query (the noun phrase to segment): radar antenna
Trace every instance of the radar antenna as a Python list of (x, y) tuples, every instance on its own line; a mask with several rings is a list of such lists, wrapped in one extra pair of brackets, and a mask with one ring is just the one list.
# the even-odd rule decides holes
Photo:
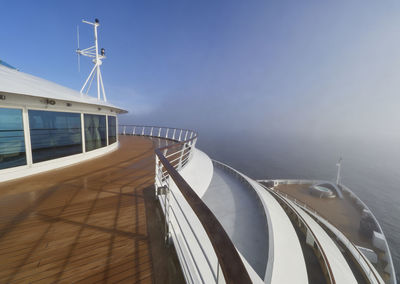
[(93, 68), (80, 91), (81, 95), (85, 94), (87, 95), (91, 86), (93, 80), (96, 75), (97, 81), (97, 96), (98, 100), (101, 100), (101, 94), (104, 101), (107, 101), (103, 83), (100, 67), (102, 64), (102, 59), (106, 59), (104, 47), (100, 49), (100, 55), (99, 52), (97, 34), (97, 29), (100, 24), (98, 19), (95, 19), (95, 22), (93, 23), (83, 20), (82, 22), (94, 26), (94, 45), (85, 49), (80, 50), (79, 45), (79, 28), (77, 29), (78, 47), (76, 51), (78, 55), (78, 67), (80, 70), (80, 61), (79, 56), (81, 55), (93, 58), (92, 61), (94, 64)]

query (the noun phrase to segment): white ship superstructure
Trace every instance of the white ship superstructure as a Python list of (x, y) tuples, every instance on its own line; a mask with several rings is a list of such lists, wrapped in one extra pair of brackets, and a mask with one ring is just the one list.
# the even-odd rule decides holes
[(220, 161), (213, 160), (195, 146), (199, 135), (193, 130), (155, 126), (119, 125), (117, 115), (127, 112), (107, 102), (101, 77), (97, 41), (97, 20), (94, 25), (96, 38), (94, 68), (88, 80), (96, 75), (98, 94), (96, 98), (0, 64), (0, 220), (0, 282), (7, 283), (44, 281), (53, 282), (158, 282), (167, 275), (168, 267), (159, 264), (167, 257), (167, 263), (173, 263), (164, 251), (175, 254), (177, 266), (172, 274), (188, 283), (397, 283), (391, 255), (384, 233), (372, 212), (352, 191), (340, 182), (339, 174), (336, 182), (301, 180), (255, 180)]

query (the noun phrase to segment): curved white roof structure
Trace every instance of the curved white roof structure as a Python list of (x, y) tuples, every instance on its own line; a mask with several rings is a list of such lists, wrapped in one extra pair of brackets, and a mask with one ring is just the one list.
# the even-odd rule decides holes
[(246, 178), (257, 191), (262, 201), (265, 205), (270, 217), (272, 233), (273, 233), (273, 258), (272, 273), (270, 283), (308, 283), (308, 278), (305, 260), (299, 240), (288, 216), (283, 209), (270, 193), (269, 193), (259, 184), (255, 181), (247, 177)]
[(0, 181), (10, 180), (70, 165), (105, 154), (118, 148), (118, 140), (117, 136), (118, 122), (117, 114), (128, 112), (105, 101), (82, 94), (74, 90), (35, 76), (21, 72), (7, 65), (0, 64), (0, 130), (2, 134), (0, 138), (0, 167)]
[(0, 66), (0, 93), (18, 94), (22, 95), (60, 100), (71, 102), (94, 105), (102, 107), (109, 107), (113, 109), (118, 113), (126, 113), (127, 111), (111, 104), (90, 96), (82, 94), (78, 91), (71, 89), (55, 83), (20, 71), (1, 65)]

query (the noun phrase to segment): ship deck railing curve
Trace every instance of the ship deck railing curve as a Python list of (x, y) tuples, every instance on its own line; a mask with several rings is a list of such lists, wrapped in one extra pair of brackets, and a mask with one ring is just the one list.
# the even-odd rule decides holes
[[(363, 268), (369, 267), (369, 272), (367, 268), (364, 272), (370, 276), (367, 278), (372, 278), (379, 283), (382, 281), (380, 276), (375, 275), (376, 270), (370, 266), (373, 265), (368, 261), (366, 261), (363, 253), (358, 249), (356, 245), (343, 235), (350, 243), (342, 242), (350, 251), (354, 255), (357, 251), (364, 259), (364, 263)], [(384, 233), (376, 217), (365, 203), (351, 190), (346, 186), (342, 184), (339, 184), (341, 190), (347, 192), (351, 198), (355, 199), (364, 209), (368, 210), (379, 230), (379, 232), (385, 236)], [(302, 207), (314, 214), (314, 215), (319, 216), (330, 225), (335, 228), (337, 228), (332, 224), (331, 224), (325, 216), (311, 207), (305, 203), (300, 201), (294, 197), (289, 194), (281, 192), (279, 190), (273, 189), (286, 197), (292, 200), (297, 204)], [(394, 268), (393, 262), (389, 247), (385, 237), (385, 248), (384, 253), (386, 254), (390, 269), (390, 279), (389, 283), (397, 284), (396, 278), (396, 274)], [(297, 184), (312, 184), (326, 181), (321, 180), (292, 179), (281, 179), (279, 180), (273, 180), (281, 184)], [(256, 181), (261, 182), (267, 182), (272, 180), (258, 180)], [(374, 272), (371, 276), (371, 271)], [(360, 258), (356, 257), (358, 259)]]
[(319, 241), (316, 235), (310, 226), (296, 210), (292, 205), (279, 195), (275, 192), (267, 189), (263, 184), (262, 186), (267, 190), (273, 194), (278, 200), (279, 201), (283, 203), (290, 211), (296, 215), (297, 220), (299, 220), (311, 235), (313, 239), (314, 243), (317, 247), (316, 249), (318, 250), (320, 254), (321, 260), (319, 260), (323, 262), (325, 268), (324, 272), (326, 273), (326, 278), (327, 276), (328, 283), (335, 284), (336, 282), (330, 263), (328, 258), (325, 252), (323, 247)]
[(316, 216), (317, 222), (321, 224), (334, 234), (350, 253), (357, 261), (363, 270), (364, 274), (368, 279), (372, 283), (384, 283), (381, 277), (377, 275), (377, 271), (373, 268), (372, 264), (368, 261), (364, 255), (352, 241), (351, 241), (341, 232), (322, 215), (314, 209), (305, 203), (286, 193), (278, 190), (274, 188), (274, 192), (275, 192), (288, 199), (291, 200), (297, 205), (302, 208), (307, 212), (312, 215)]
[(259, 202), (259, 206), (263, 209), (263, 214), (267, 222), (268, 240), (268, 252), (267, 263), (264, 278), (265, 283), (270, 283), (272, 278), (272, 274), (274, 261), (274, 245), (273, 228), (269, 213), (265, 205), (262, 201), (260, 197), (255, 189), (251, 184), (244, 176), (244, 175), (235, 169), (228, 165), (217, 160), (213, 160), (214, 166), (219, 167), (223, 169), (231, 174), (240, 181), (243, 185), (252, 190), (256, 197)]
[(155, 149), (155, 189), (165, 216), (165, 235), (167, 243), (172, 240), (182, 267), (187, 283), (253, 283), (238, 252), (229, 237), (216, 217), (186, 181), (179, 172), (188, 164), (195, 152), (195, 146), (198, 136), (196, 132), (188, 129), (152, 126), (128, 125), (120, 125), (118, 133), (125, 135), (144, 136), (163, 139), (169, 141), (166, 146), (162, 146)]
[(387, 254), (387, 259), (389, 263), (390, 267), (390, 278), (391, 276), (390, 282), (393, 284), (397, 284), (395, 268), (394, 269), (393, 261), (390, 249), (383, 230), (380, 224), (375, 216), (369, 208), (352, 190), (346, 186), (342, 184), (339, 184), (342, 190), (348, 192), (352, 198), (356, 199), (363, 207), (364, 209), (368, 210), (370, 214), (374, 220), (375, 223), (379, 228), (381, 235), (382, 233), (385, 239), (385, 254)]

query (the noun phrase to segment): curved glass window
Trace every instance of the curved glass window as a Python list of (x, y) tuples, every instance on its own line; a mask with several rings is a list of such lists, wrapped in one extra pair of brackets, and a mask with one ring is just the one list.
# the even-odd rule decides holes
[(58, 112), (35, 110), (28, 110), (32, 151), (32, 158), (34, 163), (81, 153), (82, 151), (81, 115), (77, 113)]
[(26, 165), (26, 158), (25, 145), (23, 124), (22, 115), (22, 110), (18, 109), (0, 108), (0, 169), (2, 169), (24, 165)]
[(104, 115), (100, 115), (84, 114), (85, 139), (85, 145), (86, 151), (89, 151), (103, 147), (107, 145), (106, 122), (106, 118)]
[(108, 116), (108, 136), (109, 144), (112, 144), (116, 142), (116, 117), (112, 116)]

